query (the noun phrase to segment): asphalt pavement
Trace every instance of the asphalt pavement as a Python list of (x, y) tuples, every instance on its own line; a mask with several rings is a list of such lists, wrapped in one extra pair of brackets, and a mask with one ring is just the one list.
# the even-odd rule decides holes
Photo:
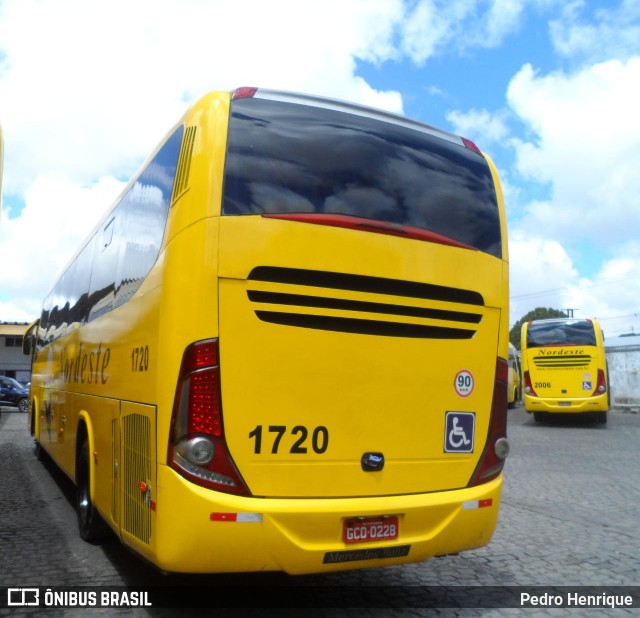
[[(301, 589), (344, 591), (347, 607), (341, 609), (339, 596), (333, 606), (317, 597), (319, 608), (314, 615), (331, 616), (513, 615), (525, 611), (537, 615), (584, 615), (585, 609), (541, 605), (525, 610), (486, 606), (436, 609), (422, 606), (426, 594), (449, 594), (452, 590), (487, 591), (539, 594), (576, 587), (595, 596), (612, 592), (633, 594), (634, 608), (595, 609), (593, 615), (638, 615), (640, 595), (640, 455), (640, 415), (613, 411), (606, 426), (575, 421), (538, 424), (519, 407), (509, 412), (508, 434), (512, 449), (505, 470), (503, 496), (498, 526), (490, 544), (486, 547), (417, 564), (291, 578), (283, 574), (256, 574), (225, 576), (163, 575), (127, 551), (114, 537), (99, 546), (83, 542), (78, 535), (73, 505), (74, 487), (51, 463), (37, 461), (33, 453), (33, 442), (27, 430), (27, 416), (14, 409), (2, 408), (0, 419), (0, 587), (126, 586), (134, 589), (206, 586), (212, 591), (232, 589), (258, 616), (260, 600), (250, 596), (258, 590), (268, 591), (265, 604), (272, 604), (278, 594), (299, 593)], [(91, 609), (104, 615), (154, 616), (184, 612), (151, 608)], [(87, 615), (90, 610), (54, 608), (39, 611), (52, 616)], [(0, 614), (35, 615), (28, 607), (0, 609)], [(281, 603), (290, 613), (279, 611), (277, 615), (299, 615), (284, 598)], [(374, 591), (382, 591), (390, 606), (383, 610)], [(354, 591), (364, 594), (362, 604), (354, 603)], [(304, 615), (313, 613), (313, 599), (305, 606)], [(217, 609), (211, 615), (229, 615), (230, 610)], [(211, 606), (218, 607), (214, 595)]]

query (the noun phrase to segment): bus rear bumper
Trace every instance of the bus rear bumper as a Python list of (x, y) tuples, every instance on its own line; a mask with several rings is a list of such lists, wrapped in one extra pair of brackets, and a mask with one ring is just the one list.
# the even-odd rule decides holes
[(548, 398), (532, 397), (525, 394), (523, 400), (525, 410), (530, 413), (579, 414), (597, 412), (606, 412), (608, 409), (608, 394), (606, 394), (585, 398)]
[[(450, 554), (486, 545), (491, 540), (497, 521), (503, 475), (490, 482), (476, 487), (436, 493), (365, 498), (297, 499), (246, 498), (211, 491), (190, 483), (165, 466), (159, 466), (156, 512), (155, 551), (151, 551), (153, 562), (164, 571), (196, 573), (276, 571), (298, 574), (375, 567), (422, 561), (434, 556)], [(346, 544), (343, 540), (344, 520), (354, 518), (376, 518), (385, 516), (398, 517), (398, 537), (393, 540)], [(163, 495), (172, 496), (164, 502)]]

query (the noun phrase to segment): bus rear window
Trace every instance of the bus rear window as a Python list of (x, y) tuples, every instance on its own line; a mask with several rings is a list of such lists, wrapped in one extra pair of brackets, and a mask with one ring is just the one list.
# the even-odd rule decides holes
[(549, 321), (531, 322), (527, 329), (527, 347), (542, 347), (554, 345), (560, 346), (565, 345), (585, 345), (596, 346), (596, 337), (593, 323), (588, 320), (551, 320)]
[(232, 102), (224, 181), (223, 215), (274, 214), (319, 214), (346, 215), (429, 231), (498, 257), (502, 254), (500, 224), (496, 194), (488, 164), (482, 156), (458, 144), (429, 133), (384, 120), (333, 109), (273, 100), (246, 98)]

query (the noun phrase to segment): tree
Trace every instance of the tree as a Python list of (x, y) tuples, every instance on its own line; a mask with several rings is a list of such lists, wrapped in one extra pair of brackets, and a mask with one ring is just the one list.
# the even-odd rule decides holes
[(517, 321), (511, 329), (509, 338), (511, 342), (517, 349), (521, 349), (521, 331), (522, 325), (526, 322), (536, 319), (561, 318), (567, 318), (566, 312), (551, 308), (538, 307), (524, 315), (521, 319)]

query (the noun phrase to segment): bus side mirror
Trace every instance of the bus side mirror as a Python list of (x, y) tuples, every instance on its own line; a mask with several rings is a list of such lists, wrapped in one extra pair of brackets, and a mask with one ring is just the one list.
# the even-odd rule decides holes
[(35, 341), (35, 334), (37, 331), (39, 324), (39, 320), (35, 320), (29, 327), (23, 337), (22, 348), (23, 354), (31, 356), (33, 354), (35, 347), (34, 343)]

